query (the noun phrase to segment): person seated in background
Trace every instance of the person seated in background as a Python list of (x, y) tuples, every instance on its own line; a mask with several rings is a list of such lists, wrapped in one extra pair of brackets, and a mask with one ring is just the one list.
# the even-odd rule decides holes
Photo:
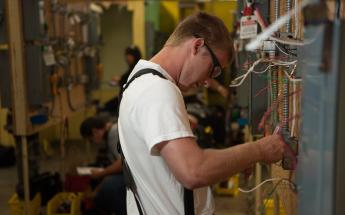
[[(126, 83), (129, 76), (134, 67), (137, 63), (142, 57), (141, 53), (138, 47), (136, 46), (130, 46), (125, 49), (124, 55), (125, 53), (125, 59), (127, 63), (128, 67), (126, 71), (120, 76), (119, 75), (115, 75), (113, 76), (111, 81), (111, 85), (118, 86), (119, 88), (119, 93), (120, 91), (122, 86)], [(104, 108), (100, 111), (104, 111), (117, 114), (118, 102), (118, 97), (116, 96), (105, 103)]]
[(126, 214), (126, 190), (124, 178), (122, 172), (121, 158), (117, 151), (118, 137), (117, 123), (107, 122), (97, 117), (89, 117), (83, 121), (80, 127), (80, 132), (83, 138), (85, 138), (95, 144), (99, 144), (106, 143), (107, 156), (110, 160), (111, 164), (107, 166), (102, 170), (91, 170), (91, 177), (94, 179), (99, 179), (101, 181), (95, 189), (94, 202), (97, 208), (108, 213), (114, 213), (117, 215), (122, 215)]

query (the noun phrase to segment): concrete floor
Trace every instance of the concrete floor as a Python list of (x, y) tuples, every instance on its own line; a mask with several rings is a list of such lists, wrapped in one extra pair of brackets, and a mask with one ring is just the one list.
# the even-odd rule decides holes
[[(215, 215), (244, 215), (249, 214), (248, 196), (241, 194), (236, 197), (222, 196), (215, 196), (216, 211)], [(15, 186), (17, 183), (17, 171), (16, 166), (6, 168), (0, 168), (0, 215), (9, 215), (10, 213), (9, 207), (7, 202), (15, 190)], [(84, 147), (84, 150), (76, 144), (71, 143), (67, 151), (66, 162), (66, 168), (67, 170), (78, 164), (81, 159), (85, 160), (85, 156), (86, 152)], [(48, 171), (58, 171), (61, 169), (60, 160), (56, 155), (58, 151), (56, 147), (55, 147), (53, 156), (43, 158), (39, 158), (40, 162), (40, 168), (41, 172)], [(93, 151), (95, 149), (90, 149)]]
[[(14, 192), (17, 181), (17, 172), (16, 167), (12, 167), (8, 168), (1, 168), (0, 171), (0, 210), (2, 215), (9, 215), (10, 213), (9, 207), (7, 203), (9, 199)], [(236, 197), (222, 196), (215, 196), (216, 211), (215, 215), (245, 215), (249, 214), (248, 211), (248, 206), (246, 196), (241, 194)]]
[(17, 174), (16, 167), (11, 167), (7, 168), (0, 168), (0, 208), (1, 214), (7, 215), (10, 214), (10, 211), (7, 203), (11, 196), (14, 192), (15, 186), (17, 182)]

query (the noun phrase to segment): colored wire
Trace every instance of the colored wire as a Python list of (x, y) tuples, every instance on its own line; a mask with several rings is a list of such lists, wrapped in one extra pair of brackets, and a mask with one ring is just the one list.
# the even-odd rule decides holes
[(290, 179), (280, 178), (273, 178), (265, 180), (253, 188), (249, 190), (243, 190), (242, 188), (238, 188), (239, 191), (243, 193), (249, 193), (254, 191), (265, 184), (272, 181), (283, 181), (291, 185), (295, 186), (296, 185), (289, 180)]
[[(280, 96), (278, 96), (277, 100), (273, 103), (272, 104), (267, 110), (262, 117), (260, 121), (259, 126), (258, 128), (261, 129), (263, 128), (268, 117), (272, 111), (276, 108), (283, 98), (281, 94)], [(290, 93), (289, 92), (289, 96), (291, 96), (295, 94), (299, 94), (301, 91), (302, 90), (298, 90), (294, 91)]]
[(296, 69), (297, 65), (294, 65), (294, 67), (290, 73), (289, 75), (284, 69), (284, 74), (288, 77), (289, 81), (294, 82), (300, 82), (303, 80), (299, 78), (293, 78), (292, 76), (294, 73)]

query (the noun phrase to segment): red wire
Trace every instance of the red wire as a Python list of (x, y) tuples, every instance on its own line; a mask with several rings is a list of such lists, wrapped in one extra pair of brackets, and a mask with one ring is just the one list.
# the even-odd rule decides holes
[[(277, 100), (269, 107), (268, 108), (266, 112), (264, 114), (260, 121), (259, 126), (258, 128), (261, 129), (263, 128), (268, 117), (273, 110), (276, 109), (279, 103), (283, 98), (283, 94), (279, 96), (278, 96)], [(288, 94), (289, 97), (295, 94), (299, 94), (301, 92), (300, 88), (299, 90), (294, 91)]]

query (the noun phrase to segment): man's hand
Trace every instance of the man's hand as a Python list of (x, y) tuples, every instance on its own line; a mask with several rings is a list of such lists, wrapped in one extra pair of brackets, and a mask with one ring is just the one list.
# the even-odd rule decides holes
[(261, 161), (268, 164), (276, 162), (282, 159), (284, 151), (285, 145), (281, 136), (277, 134), (272, 134), (274, 135), (267, 136), (257, 141), (256, 142), (259, 148), (261, 155)]

